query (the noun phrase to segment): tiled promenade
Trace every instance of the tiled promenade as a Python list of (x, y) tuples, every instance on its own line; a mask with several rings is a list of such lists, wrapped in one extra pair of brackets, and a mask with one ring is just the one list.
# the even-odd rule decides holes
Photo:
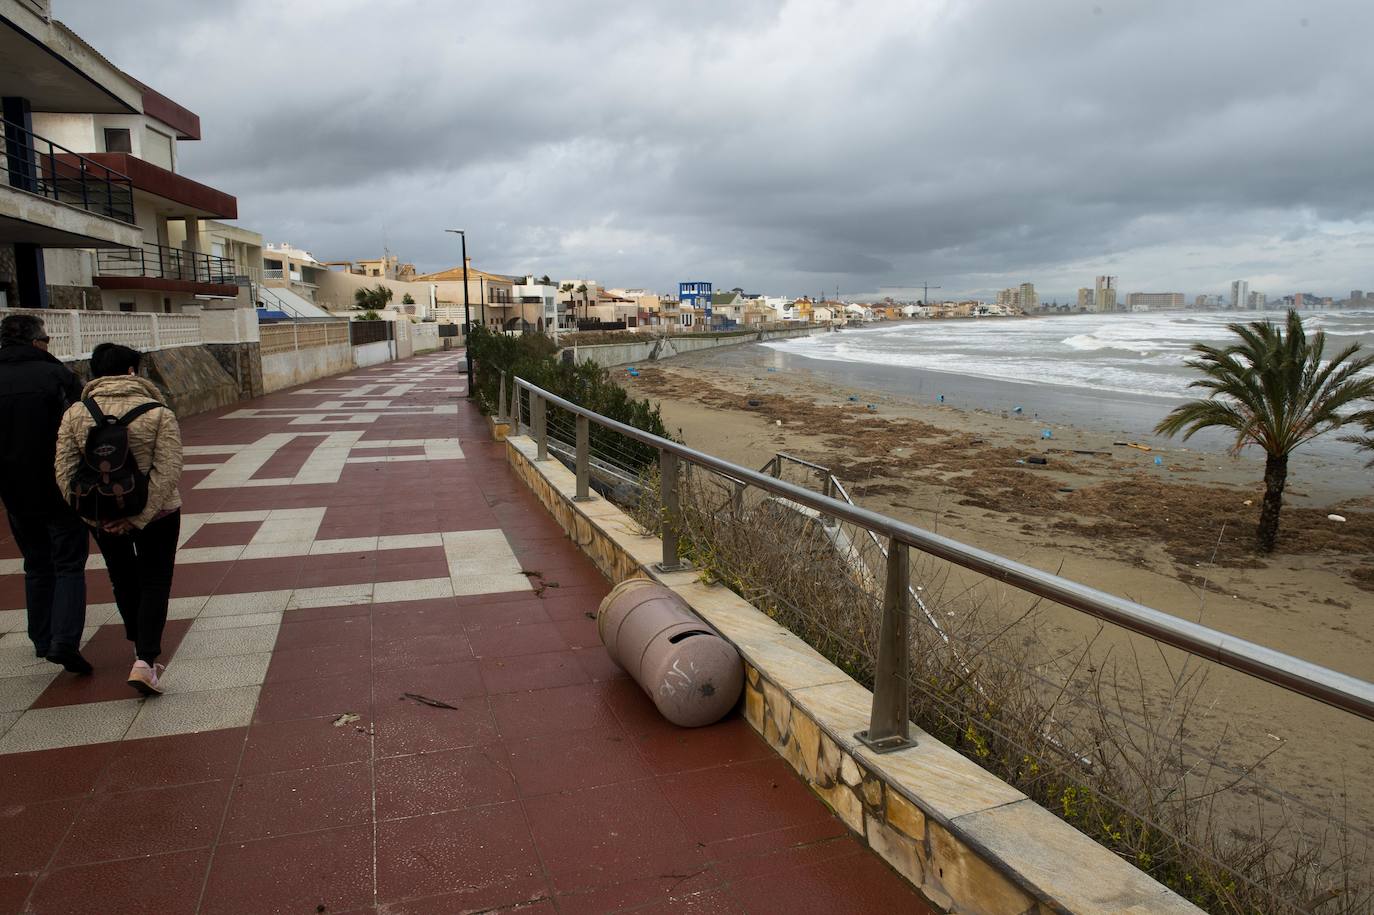
[(698, 731), (669, 726), (600, 648), (592, 616), (609, 586), (513, 476), (464, 394), (457, 357), (442, 353), (357, 372), (182, 421), (187, 450), (182, 539), (164, 651), (166, 696), (142, 701), (123, 682), (132, 660), (97, 553), (90, 564), (87, 646), (96, 674), (81, 679), (33, 657), (24, 629), (22, 574), (7, 527), (0, 543), (0, 863), (0, 913), (288, 913), (611, 912), (925, 912), (900, 878), (863, 849), (738, 717)]

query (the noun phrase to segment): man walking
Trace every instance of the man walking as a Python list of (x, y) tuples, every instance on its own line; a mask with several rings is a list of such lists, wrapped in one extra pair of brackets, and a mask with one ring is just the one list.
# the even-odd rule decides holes
[(89, 530), (63, 500), (55, 478), (54, 462), (58, 429), (66, 407), (80, 400), (81, 384), (77, 376), (47, 351), (49, 339), (42, 320), (29, 314), (10, 314), (0, 320), (0, 495), (12, 533), (24, 559), (28, 633), (37, 655), (82, 675), (93, 670), (79, 650), (86, 609), (85, 566), (89, 549)]

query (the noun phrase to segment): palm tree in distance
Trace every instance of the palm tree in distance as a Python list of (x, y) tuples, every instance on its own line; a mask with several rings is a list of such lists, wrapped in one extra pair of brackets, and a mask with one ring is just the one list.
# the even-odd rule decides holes
[(1374, 354), (1359, 356), (1360, 344), (1353, 344), (1324, 362), (1325, 334), (1319, 331), (1309, 340), (1298, 312), (1289, 310), (1284, 327), (1267, 320), (1227, 325), (1240, 340), (1222, 348), (1196, 343), (1191, 348), (1198, 356), (1187, 363), (1204, 375), (1189, 386), (1210, 392), (1205, 399), (1191, 401), (1173, 409), (1156, 427), (1156, 433), (1172, 436), (1182, 431), (1184, 441), (1203, 428), (1218, 427), (1234, 430), (1233, 455), (1252, 443), (1266, 451), (1265, 490), (1257, 532), (1258, 549), (1270, 553), (1276, 544), (1289, 455), (1298, 447), (1352, 420), (1362, 420), (1372, 412), (1367, 410), (1350, 415), (1340, 412), (1363, 399), (1374, 399), (1374, 378), (1358, 376), (1374, 365)]
[[(1355, 444), (1358, 448), (1374, 453), (1374, 408), (1351, 417), (1349, 421), (1361, 423), (1366, 434), (1347, 436), (1341, 440)], [(1374, 468), (1374, 457), (1365, 466)]]

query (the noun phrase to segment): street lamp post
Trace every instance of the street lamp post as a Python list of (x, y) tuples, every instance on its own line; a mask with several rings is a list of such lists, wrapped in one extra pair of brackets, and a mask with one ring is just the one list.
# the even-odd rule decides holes
[(464, 296), (464, 319), (465, 355), (467, 386), (467, 396), (471, 399), (474, 395), (473, 370), (470, 342), (471, 324), (468, 285), (468, 277), (465, 230), (447, 229), (446, 232), (460, 234), (463, 272)]

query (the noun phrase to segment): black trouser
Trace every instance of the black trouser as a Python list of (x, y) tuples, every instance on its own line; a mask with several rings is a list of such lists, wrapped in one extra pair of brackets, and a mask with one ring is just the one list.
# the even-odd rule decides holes
[(161, 652), (161, 637), (166, 623), (180, 524), (180, 511), (175, 512), (147, 524), (143, 529), (117, 535), (98, 530), (95, 536), (107, 566), (117, 606), (125, 627), (127, 639), (135, 644), (137, 657), (151, 665)]
[(46, 656), (58, 651), (78, 649), (85, 621), (86, 601), (85, 567), (89, 551), (89, 529), (73, 512), (60, 509), (49, 513), (7, 513), (9, 524), (24, 559), (28, 633), (37, 653)]

